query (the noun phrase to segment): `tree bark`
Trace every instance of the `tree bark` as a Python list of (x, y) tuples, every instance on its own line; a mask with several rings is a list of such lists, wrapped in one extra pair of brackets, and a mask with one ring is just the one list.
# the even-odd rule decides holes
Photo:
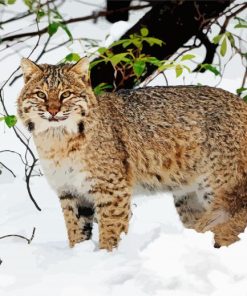
[[(107, 11), (110, 11), (123, 8), (127, 8), (130, 6), (131, 0), (119, 1), (119, 0), (117, 1), (107, 0)], [(119, 12), (106, 16), (106, 18), (108, 21), (113, 23), (121, 20), (126, 21), (127, 21), (129, 16), (129, 12), (128, 10), (124, 10), (126, 11)]]
[[(149, 31), (149, 36), (163, 40), (166, 43), (161, 47), (154, 45), (152, 47), (145, 43), (142, 51), (145, 55), (154, 56), (159, 59), (167, 59), (172, 55), (191, 38), (198, 35), (202, 30), (213, 18), (217, 18), (233, 1), (229, 0), (201, 1), (172, 0), (168, 1), (152, 1), (152, 9), (148, 12), (128, 31), (120, 38), (123, 39), (128, 38), (130, 34), (139, 33), (142, 27), (147, 27)], [(107, 83), (112, 85), (114, 80), (116, 85), (120, 88), (133, 88), (134, 84), (134, 79), (132, 78), (127, 79), (123, 85), (118, 86), (120, 79), (119, 75), (114, 79), (114, 70), (110, 63), (101, 63), (91, 69), (91, 78), (92, 86), (94, 87), (103, 82)], [(154, 71), (154, 66), (148, 66), (147, 72), (142, 79), (144, 79)], [(122, 52), (123, 50), (122, 46), (115, 46), (112, 53), (116, 54)]]

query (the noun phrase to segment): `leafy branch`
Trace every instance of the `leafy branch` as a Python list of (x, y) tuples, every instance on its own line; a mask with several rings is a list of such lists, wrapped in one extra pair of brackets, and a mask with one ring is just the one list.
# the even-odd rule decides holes
[[(69, 24), (76, 23), (93, 19), (94, 20), (95, 20), (101, 17), (105, 17), (112, 14), (125, 11), (136, 10), (138, 10), (149, 7), (151, 5), (147, 4), (145, 5), (138, 5), (132, 6), (125, 8), (118, 9), (110, 11), (99, 11), (91, 15), (86, 16), (82, 17), (72, 18), (67, 20), (63, 20), (59, 19), (58, 24), (54, 25), (50, 25), (54, 23), (53, 22), (49, 23), (50, 24), (46, 27), (40, 30), (22, 33), (19, 33), (11, 35), (6, 36), (1, 38), (1, 43), (18, 39), (21, 39), (25, 37), (29, 37), (40, 36), (46, 33), (50, 30), (50, 34), (55, 34), (55, 31), (57, 31), (58, 27), (62, 27), (62, 29)], [(41, 15), (41, 18), (45, 16), (46, 15)]]
[[(176, 76), (177, 77), (181, 76), (185, 68), (189, 72), (191, 72), (190, 68), (183, 62), (193, 59), (196, 55), (190, 54), (181, 55), (179, 61), (171, 60), (160, 60), (156, 57), (147, 55), (142, 52), (144, 44), (146, 43), (150, 46), (161, 46), (165, 43), (160, 39), (148, 36), (150, 31), (146, 28), (142, 28), (139, 34), (133, 34), (126, 38), (112, 43), (109, 48), (103, 47), (98, 48), (96, 53), (98, 58), (91, 62), (90, 69), (102, 63), (110, 63), (114, 70), (115, 82), (111, 85), (106, 83), (102, 83), (95, 87), (94, 91), (97, 95), (108, 89), (115, 91), (124, 84), (126, 80), (132, 77), (134, 80), (135, 85), (139, 85), (145, 75), (149, 65), (155, 66), (157, 75), (156, 76), (166, 70), (175, 70)], [(112, 50), (117, 46), (122, 46), (122, 51), (118, 54), (114, 54)], [(69, 57), (75, 56), (77, 60), (77, 55), (71, 54)], [(133, 45), (131, 48), (127, 48), (131, 45)], [(64, 59), (68, 59), (68, 55), (67, 57)]]

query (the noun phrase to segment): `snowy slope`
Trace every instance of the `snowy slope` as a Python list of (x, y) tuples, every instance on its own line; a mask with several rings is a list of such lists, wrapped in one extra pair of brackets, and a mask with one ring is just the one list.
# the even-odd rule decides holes
[[(71, 250), (68, 246), (64, 222), (58, 199), (48, 185), (44, 177), (33, 177), (31, 181), (33, 195), (41, 208), (41, 212), (37, 211), (28, 197), (24, 180), (23, 166), (18, 156), (6, 153), (0, 155), (0, 160), (11, 168), (17, 177), (15, 178), (8, 172), (1, 168), (0, 183), (0, 236), (13, 233), (30, 237), (34, 226), (36, 229), (35, 237), (29, 246), (26, 241), (16, 238), (7, 238), (0, 241), (0, 257), (3, 262), (0, 266), (0, 296), (22, 296), (40, 295), (69, 296), (73, 295), (98, 296), (114, 295), (121, 296), (131, 295), (140, 296), (196, 296), (203, 295), (222, 296), (228, 295), (247, 296), (247, 269), (245, 265), (247, 257), (247, 233), (241, 234), (241, 241), (227, 248), (213, 249), (213, 237), (211, 233), (199, 234), (192, 230), (184, 229), (177, 216), (171, 195), (167, 193), (150, 196), (141, 195), (133, 200), (132, 205), (133, 214), (128, 235), (123, 237), (118, 249), (110, 253), (98, 249), (98, 235), (97, 224), (94, 225), (93, 237), (91, 241), (83, 242)], [(107, 42), (114, 40), (139, 18), (140, 14), (135, 12), (129, 23), (116, 24), (112, 26), (103, 19), (96, 25), (91, 22), (85, 22), (83, 28), (73, 25), (71, 29), (76, 38), (80, 36), (102, 39), (102, 44), (105, 36), (110, 33)], [(232, 60), (219, 86), (234, 92), (239, 86), (243, 69), (238, 60)], [(170, 84), (181, 84), (200, 83), (214, 85), (219, 81), (212, 74), (196, 75), (192, 74), (176, 80), (173, 72), (167, 73)], [(24, 148), (17, 140), (12, 131), (0, 124), (0, 149), (14, 149), (24, 155)], [(28, 55), (31, 49), (19, 49), (19, 54), (12, 55), (1, 62), (1, 83), (19, 64), (20, 57)], [(5, 89), (4, 96), (9, 112), (16, 113), (15, 101), (22, 84), (20, 79), (11, 87)], [(56, 63), (72, 50), (81, 51), (77, 43), (69, 48), (65, 47), (47, 55), (41, 62)], [(75, 17), (82, 12), (71, 1), (67, 1), (64, 12)], [(151, 85), (164, 84), (162, 76), (153, 81)], [(90, 15), (92, 8), (85, 6), (84, 15)], [(64, 37), (61, 31), (54, 40), (53, 44)], [(104, 1), (98, 0), (93, 2), (103, 6)], [(198, 58), (204, 55), (202, 51), (197, 51)], [(21, 6), (16, 5), (16, 9), (21, 12)]]

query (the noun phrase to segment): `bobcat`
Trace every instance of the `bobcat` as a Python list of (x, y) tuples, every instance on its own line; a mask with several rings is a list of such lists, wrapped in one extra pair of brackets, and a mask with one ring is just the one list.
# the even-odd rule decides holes
[(110, 251), (118, 245), (122, 231), (127, 233), (131, 211), (130, 207), (132, 191), (136, 184), (156, 190), (172, 191), (176, 208), (184, 226), (202, 232), (209, 230), (214, 231), (215, 247), (227, 246), (238, 240), (239, 233), (243, 232), (247, 223), (247, 105), (238, 97), (224, 90), (206, 86), (149, 87), (122, 91), (95, 96), (90, 85), (88, 69), (88, 61), (85, 57), (75, 64), (53, 65), (44, 64), (38, 65), (27, 59), (22, 60), (21, 67), (23, 71), (25, 84), (18, 99), (18, 114), (24, 124), (32, 133), (46, 178), (60, 199), (67, 229), (70, 246), (90, 238), (95, 213), (99, 224), (99, 246)]

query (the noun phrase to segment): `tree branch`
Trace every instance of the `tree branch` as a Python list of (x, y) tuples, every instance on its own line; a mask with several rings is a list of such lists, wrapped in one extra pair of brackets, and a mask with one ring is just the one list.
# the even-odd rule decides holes
[(1, 162), (0, 161), (0, 165), (1, 165), (6, 169), (12, 174), (15, 179), (16, 177), (16, 176), (13, 171)]
[[(89, 20), (93, 19), (95, 20), (99, 18), (100, 17), (105, 17), (111, 15), (115, 13), (124, 11), (128, 10), (139, 10), (145, 8), (150, 7), (150, 3), (146, 5), (138, 5), (120, 9), (109, 11), (101, 11), (94, 13), (91, 15), (83, 17), (72, 18), (68, 20), (66, 20), (62, 22), (61, 23), (65, 25)], [(42, 29), (37, 31), (32, 32), (28, 32), (17, 34), (12, 35), (4, 37), (2, 37), (1, 42), (12, 41), (16, 39), (18, 39), (29, 36), (40, 36), (48, 32), (48, 27), (46, 27)]]
[(27, 244), (31, 244), (32, 241), (35, 235), (36, 228), (34, 226), (31, 237), (29, 239), (26, 237), (21, 235), (13, 234), (2, 236), (1, 235), (0, 239), (3, 239), (11, 237), (17, 237), (25, 240), (29, 243)]
[(21, 154), (15, 151), (11, 150), (1, 150), (0, 153), (7, 153), (5, 152), (9, 153), (7, 152), (15, 154), (19, 156), (21, 160), (24, 165), (27, 165), (23, 159)]
[[(160, 46), (144, 44), (142, 52), (145, 56), (154, 56), (160, 60), (168, 59), (177, 52), (178, 49), (180, 48), (194, 36), (198, 34), (203, 28), (207, 26), (213, 18), (215, 18), (231, 4), (232, 0), (216, 0), (212, 2), (210, 1), (189, 1), (181, 0), (179, 1), (156, 1), (152, 3), (152, 9), (145, 14), (135, 25), (120, 38), (120, 40), (128, 38), (132, 34), (139, 33), (142, 27), (147, 27), (149, 31), (149, 35), (164, 41), (164, 45)], [(92, 86), (95, 87), (103, 82), (112, 85), (116, 84), (119, 87), (116, 89), (125, 88), (132, 88), (135, 84), (135, 77), (130, 77), (124, 81), (123, 85), (119, 85), (122, 81), (122, 77), (120, 71), (115, 78), (114, 73), (114, 69), (110, 63), (100, 63), (91, 69), (91, 78)], [(154, 72), (156, 67), (148, 64), (146, 74), (140, 77), (143, 81)], [(111, 49), (113, 54), (121, 53), (123, 49), (121, 45), (115, 46)], [(124, 50), (134, 50), (136, 46), (131, 44)], [(195, 17), (198, 13), (202, 16)]]
[(247, 8), (247, 3), (244, 4), (238, 9), (232, 13), (228, 16), (226, 16), (226, 18), (222, 26), (219, 34), (221, 34), (225, 32), (230, 20), (238, 14)]
[[(24, 18), (34, 14), (33, 11), (26, 11), (28, 12), (21, 13), (18, 15), (12, 18), (6, 19), (8, 20), (2, 21), (0, 23), (0, 27), (8, 23), (12, 22), (17, 21)], [(44, 3), (39, 5), (39, 8), (41, 8), (45, 6), (50, 3), (52, 3), (55, 1), (53, 0), (49, 0)], [(62, 2), (63, 4), (63, 1)]]
[(244, 76), (242, 81), (241, 88), (244, 88), (245, 86), (245, 85), (247, 78), (247, 68), (246, 66)]
[[(30, 166), (26, 157), (26, 161), (25, 170), (26, 184), (28, 193), (31, 200), (39, 211), (41, 211), (41, 209), (38, 205), (33, 196), (31, 192), (30, 185), (30, 178), (32, 174), (32, 172), (37, 162), (37, 160), (33, 152), (29, 146), (29, 140), (26, 139), (26, 143), (23, 139), (20, 132), (19, 131), (16, 127), (13, 127), (14, 132), (16, 136), (20, 141), (26, 148), (26, 153), (27, 153), (31, 154), (32, 162)], [(12, 72), (12, 73), (4, 83), (0, 89), (0, 101), (2, 105), (2, 107), (6, 115), (9, 115), (6, 107), (4, 101), (2, 93), (4, 88), (9, 81), (13, 76), (19, 69), (20, 67), (17, 68), (17, 69)], [(29, 58), (38, 46), (40, 41), (40, 34), (37, 39), (36, 43), (28, 56)], [(37, 21), (36, 19), (37, 30), (39, 31), (39, 26)]]

